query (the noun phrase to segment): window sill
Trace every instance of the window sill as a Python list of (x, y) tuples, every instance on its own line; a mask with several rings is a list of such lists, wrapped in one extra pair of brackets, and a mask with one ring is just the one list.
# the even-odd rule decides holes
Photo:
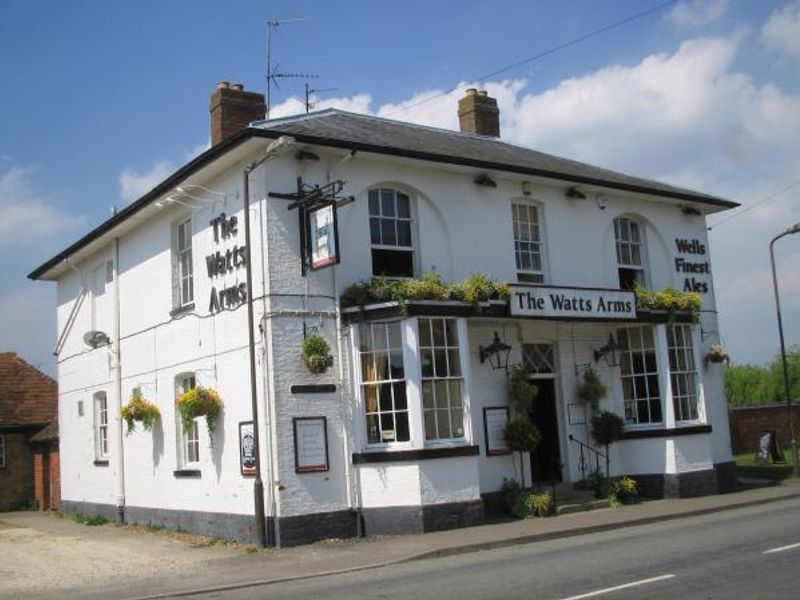
[(365, 452), (352, 454), (352, 460), (353, 464), (361, 464), (395, 462), (405, 462), (434, 459), (473, 456), (479, 455), (479, 447), (476, 445), (448, 445), (443, 447), (429, 448), (408, 450), (380, 451)]
[(175, 308), (169, 313), (170, 317), (175, 317), (188, 312), (194, 311), (195, 307), (195, 303), (191, 303), (186, 305)]
[(198, 469), (190, 469), (184, 468), (173, 471), (173, 476), (176, 478), (201, 478), (201, 471)]
[(656, 438), (675, 437), (690, 435), (705, 434), (713, 432), (711, 425), (694, 425), (690, 426), (679, 426), (674, 428), (664, 429), (650, 429), (626, 430), (623, 435), (623, 440)]
[(109, 465), (109, 460), (105, 459), (100, 459), (92, 461), (94, 466), (103, 467), (108, 467)]

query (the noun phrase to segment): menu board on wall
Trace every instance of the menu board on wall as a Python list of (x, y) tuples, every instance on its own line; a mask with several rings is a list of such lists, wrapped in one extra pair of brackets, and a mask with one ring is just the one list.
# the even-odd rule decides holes
[(510, 454), (511, 452), (506, 443), (505, 439), (504, 430), (509, 417), (509, 411), (508, 407), (486, 407), (483, 409), (484, 415), (484, 430), (487, 456)]
[(293, 419), (295, 462), (295, 471), (299, 473), (329, 471), (328, 457), (327, 426), (325, 417), (303, 417)]

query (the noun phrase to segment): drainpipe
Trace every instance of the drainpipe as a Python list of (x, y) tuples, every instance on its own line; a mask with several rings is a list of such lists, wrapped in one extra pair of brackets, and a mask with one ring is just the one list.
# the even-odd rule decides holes
[(115, 433), (117, 481), (117, 495), (116, 499), (118, 518), (119, 522), (125, 522), (125, 503), (126, 499), (125, 486), (124, 453), (122, 419), (120, 415), (122, 401), (121, 360), (120, 337), (121, 339), (119, 277), (119, 238), (114, 238), (112, 242), (113, 262), (113, 278), (114, 326), (111, 347), (111, 353), (113, 384), (113, 403), (115, 419)]

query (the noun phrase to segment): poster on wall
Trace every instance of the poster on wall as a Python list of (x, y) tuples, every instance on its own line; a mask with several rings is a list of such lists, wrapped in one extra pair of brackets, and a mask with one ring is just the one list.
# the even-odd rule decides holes
[(508, 407), (486, 407), (483, 409), (484, 415), (484, 430), (487, 456), (510, 454), (511, 452), (506, 443), (505, 439), (504, 430), (509, 418), (509, 411)]
[(254, 426), (253, 421), (239, 422), (240, 454), (241, 475), (254, 475), (256, 472), (256, 444)]
[(329, 471), (327, 429), (326, 417), (299, 417), (293, 419), (295, 462), (295, 471), (299, 473)]
[(309, 231), (308, 235), (310, 260), (310, 269), (317, 270), (339, 262), (338, 247), (338, 225), (335, 205), (329, 204), (309, 212), (308, 215)]

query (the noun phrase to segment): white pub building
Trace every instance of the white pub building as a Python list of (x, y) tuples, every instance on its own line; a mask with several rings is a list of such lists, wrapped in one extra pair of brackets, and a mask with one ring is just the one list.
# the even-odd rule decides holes
[[(57, 282), (58, 363), (62, 509), (236, 539), (284, 546), (335, 537), (435, 530), (481, 523), (497, 506), (503, 479), (521, 479), (519, 459), (506, 450), (501, 432), (508, 412), (508, 365), (525, 365), (539, 390), (530, 415), (543, 434), (541, 447), (522, 463), (525, 481), (575, 483), (603, 464), (589, 432), (590, 409), (576, 395), (582, 375), (591, 366), (609, 390), (599, 408), (619, 414), (626, 422), (624, 437), (610, 447), (610, 474), (634, 476), (647, 496), (685, 496), (725, 492), (735, 483), (721, 369), (704, 358), (719, 337), (705, 216), (737, 205), (726, 200), (548, 155), (500, 140), (497, 103), (484, 92), (470, 89), (459, 103), (460, 133), (334, 110), (264, 121), (264, 97), (223, 81), (211, 96), (212, 147), (30, 274), (31, 279)], [(420, 277), (425, 272), (455, 283), (478, 273), (511, 285), (510, 297), (479, 302), (440, 300), (339, 302), (350, 285), (381, 275), (390, 280)], [(697, 313), (637, 309), (635, 283), (655, 291), (670, 287), (698, 292), (704, 302)], [(205, 417), (182, 421), (175, 398), (194, 387), (215, 389), (223, 407), (209, 435)], [(160, 414), (150, 431), (137, 424), (129, 435), (119, 412), (134, 397), (156, 405)], [(332, 359), (312, 372), (302, 357), (305, 338), (325, 339)]]

